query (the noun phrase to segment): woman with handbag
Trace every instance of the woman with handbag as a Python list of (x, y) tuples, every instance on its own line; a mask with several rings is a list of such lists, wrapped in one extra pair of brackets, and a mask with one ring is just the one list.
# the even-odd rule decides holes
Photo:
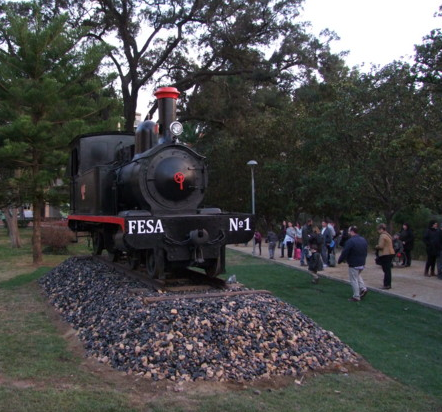
[(294, 228), (292, 222), (288, 221), (287, 224), (286, 234), (285, 237), (284, 242), (287, 247), (287, 256), (289, 260), (293, 260), (293, 249), (295, 242), (296, 233)]
[(393, 246), (393, 241), (391, 236), (386, 229), (386, 225), (382, 223), (378, 225), (377, 229), (379, 234), (378, 244), (374, 247), (378, 253), (380, 262), (384, 275), (383, 287), (380, 289), (391, 289), (391, 276), (392, 260), (395, 254)]
[(295, 227), (294, 225), (295, 235), (295, 242), (294, 259), (300, 260), (302, 247), (303, 247), (302, 232), (302, 227), (300, 223), (301, 222), (296, 222)]

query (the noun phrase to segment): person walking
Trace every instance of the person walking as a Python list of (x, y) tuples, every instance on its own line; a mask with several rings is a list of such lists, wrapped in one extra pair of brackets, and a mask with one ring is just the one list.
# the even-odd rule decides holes
[[(324, 268), (329, 266), (329, 259), (330, 245), (333, 239), (332, 232), (328, 226), (328, 222), (324, 219), (321, 224), (322, 224), (321, 234), (323, 238), (321, 253), (324, 264)], [(334, 234), (334, 230), (333, 228), (333, 232)]]
[(426, 260), (424, 276), (435, 276), (435, 269), (436, 261), (439, 256), (441, 247), (440, 239), (440, 235), (438, 226), (438, 222), (435, 220), (430, 220), (428, 227), (424, 234), (423, 239), (424, 244), (425, 242), (427, 256), (427, 260)]
[(358, 234), (358, 228), (355, 226), (351, 226), (348, 230), (349, 239), (345, 242), (345, 246), (340, 255), (338, 260), (338, 264), (345, 262), (347, 262), (350, 282), (353, 292), (353, 297), (347, 300), (353, 302), (358, 302), (365, 297), (368, 291), (364, 283), (361, 273), (364, 269), (366, 263), (366, 259), (368, 251), (368, 244), (365, 238)]
[(392, 261), (395, 254), (393, 246), (393, 241), (391, 236), (386, 229), (386, 225), (382, 223), (378, 225), (377, 229), (379, 234), (378, 244), (375, 247), (376, 251), (378, 252), (382, 269), (384, 274), (383, 287), (380, 289), (391, 289), (392, 275), (391, 268), (392, 270)]
[(308, 250), (309, 241), (313, 232), (313, 223), (312, 219), (308, 219), (307, 221), (302, 228), (302, 247), (300, 263), (301, 266), (306, 266), (305, 259), (306, 261), (306, 254)]
[(268, 243), (269, 258), (272, 259), (274, 259), (274, 255), (276, 246), (279, 238), (278, 237), (273, 230), (269, 230), (267, 234), (266, 241), (266, 243)]
[(278, 239), (278, 246), (281, 250), (281, 253), (280, 258), (284, 258), (284, 252), (285, 244), (284, 242), (287, 228), (287, 224), (285, 220), (284, 220), (280, 228)]
[(261, 233), (257, 230), (255, 230), (254, 237), (254, 242), (252, 254), (255, 255), (255, 248), (257, 245), (259, 252), (259, 256), (261, 256), (262, 249), (261, 251), (262, 236)]

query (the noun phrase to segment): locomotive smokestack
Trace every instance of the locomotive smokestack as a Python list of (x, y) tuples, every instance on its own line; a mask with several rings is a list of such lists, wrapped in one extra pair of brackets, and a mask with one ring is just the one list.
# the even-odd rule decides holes
[(173, 135), (170, 130), (170, 124), (176, 120), (176, 101), (180, 93), (176, 88), (172, 87), (164, 87), (158, 89), (154, 94), (158, 101), (159, 121), (159, 125), (160, 143), (169, 143), (173, 141)]

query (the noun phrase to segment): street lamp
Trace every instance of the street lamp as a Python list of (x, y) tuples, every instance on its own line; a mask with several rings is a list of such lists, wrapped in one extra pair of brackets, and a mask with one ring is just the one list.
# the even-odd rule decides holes
[[(258, 164), (256, 160), (251, 160), (247, 162), (247, 165), (250, 166), (251, 170), (251, 178), (252, 196), (252, 214), (255, 215), (255, 194), (254, 175), (254, 167)], [(253, 238), (253, 247), (252, 254), (255, 255), (255, 249), (256, 243), (254, 235)]]
[(258, 164), (257, 161), (253, 160), (251, 160), (247, 162), (247, 165), (251, 167), (251, 178), (252, 196), (252, 214), (255, 214), (255, 195), (254, 176), (254, 167)]

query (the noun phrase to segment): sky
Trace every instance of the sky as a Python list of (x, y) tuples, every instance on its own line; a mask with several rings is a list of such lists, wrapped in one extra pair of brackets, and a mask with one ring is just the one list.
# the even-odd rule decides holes
[[(339, 41), (333, 42), (331, 46), (333, 52), (350, 51), (345, 61), (349, 67), (359, 66), (361, 70), (368, 70), (372, 64), (383, 66), (396, 60), (411, 60), (414, 55), (414, 44), (422, 44), (422, 38), (430, 33), (432, 29), (442, 27), (442, 17), (433, 17), (442, 4), (442, 0), (305, 0), (302, 14), (299, 20), (311, 22), (311, 33), (317, 36), (325, 28), (332, 30), (340, 37)], [(151, 91), (141, 90), (137, 109), (144, 118), (148, 110), (147, 103), (152, 101)]]
[(411, 59), (414, 55), (414, 44), (422, 44), (422, 38), (429, 34), (431, 30), (442, 26), (442, 17), (433, 17), (442, 4), (442, 0), (308, 0), (304, 1), (304, 12), (301, 18), (312, 23), (311, 32), (317, 36), (324, 27), (333, 30), (340, 37), (340, 41), (332, 43), (332, 52), (338, 52), (347, 50), (351, 53), (346, 59), (347, 65), (351, 67), (365, 63), (364, 67), (369, 68), (371, 63), (383, 66), (396, 60), (402, 60)]

